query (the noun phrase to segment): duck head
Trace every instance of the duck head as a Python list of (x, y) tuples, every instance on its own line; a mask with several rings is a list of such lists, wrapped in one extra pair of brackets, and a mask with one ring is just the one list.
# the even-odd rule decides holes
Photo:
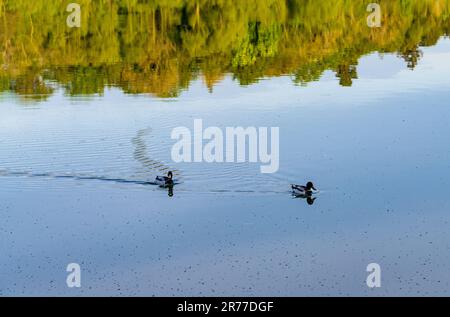
[(309, 191), (313, 190), (316, 191), (316, 188), (315, 188), (313, 183), (312, 182), (308, 182), (306, 186), (306, 189)]
[(169, 171), (168, 173), (168, 177), (171, 181), (173, 177), (173, 175), (172, 171)]

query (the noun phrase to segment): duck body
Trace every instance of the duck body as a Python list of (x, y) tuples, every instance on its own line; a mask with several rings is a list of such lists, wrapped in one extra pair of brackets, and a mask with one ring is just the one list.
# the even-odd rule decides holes
[(165, 187), (172, 185), (173, 185), (173, 180), (165, 176), (157, 176), (155, 180), (155, 183), (160, 186)]
[(310, 196), (316, 192), (317, 191), (312, 182), (308, 182), (306, 186), (300, 185), (294, 185), (296, 184), (291, 185), (292, 191), (293, 194), (297, 196)]
[(168, 176), (158, 176), (156, 177), (155, 182), (158, 186), (163, 187), (170, 187), (174, 185), (173, 176), (171, 171), (170, 173), (169, 171)]
[(307, 190), (305, 186), (299, 185), (292, 185), (292, 190), (293, 194), (298, 195), (305, 195), (306, 197), (307, 191)]

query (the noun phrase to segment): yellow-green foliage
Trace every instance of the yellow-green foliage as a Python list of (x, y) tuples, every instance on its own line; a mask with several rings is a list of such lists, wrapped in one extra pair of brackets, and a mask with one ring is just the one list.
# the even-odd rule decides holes
[(383, 13), (382, 28), (369, 28), (366, 23), (368, 1), (356, 0), (77, 0), (82, 9), (82, 28), (68, 28), (66, 7), (72, 0), (0, 0), (0, 91), (12, 90), (19, 94), (45, 96), (52, 93), (52, 89), (45, 85), (46, 80), (52, 80), (66, 87), (67, 93), (72, 95), (102, 93), (106, 86), (115, 85), (130, 93), (150, 93), (164, 97), (174, 96), (201, 74), (209, 88), (222, 79), (224, 74), (231, 73), (242, 84), (249, 84), (264, 76), (292, 75), (296, 83), (303, 84), (318, 79), (326, 69), (335, 71), (342, 85), (350, 85), (357, 76), (356, 64), (362, 55), (375, 51), (397, 53), (405, 58), (409, 67), (415, 67), (420, 56), (419, 45), (432, 45), (450, 30), (450, 0), (379, 0)]

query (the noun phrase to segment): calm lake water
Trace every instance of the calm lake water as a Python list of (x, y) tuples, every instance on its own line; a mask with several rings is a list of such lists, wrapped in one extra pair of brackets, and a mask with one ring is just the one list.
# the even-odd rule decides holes
[[(436, 44), (420, 47), (421, 57), (413, 69), (395, 53), (366, 53), (357, 60), (358, 74), (348, 86), (329, 69), (306, 85), (297, 85), (292, 75), (263, 75), (250, 85), (243, 85), (232, 72), (227, 72), (211, 87), (205, 84), (205, 77), (200, 75), (172, 96), (127, 91), (120, 85), (106, 83), (101, 93), (71, 93), (61, 79), (43, 75), (36, 84), (51, 87), (51, 94), (21, 93), (8, 88), (0, 96), (0, 295), (157, 295), (206, 296), (395, 295), (450, 295), (450, 212), (450, 102), (450, 39), (442, 36)], [(274, 174), (260, 174), (260, 163), (174, 163), (171, 158), (172, 129), (181, 126), (193, 129), (194, 119), (202, 119), (205, 127), (280, 127), (280, 170)], [(320, 192), (312, 205), (291, 195), (290, 183), (304, 183), (313, 180)], [(170, 169), (179, 182), (171, 198), (165, 189), (145, 183)], [(82, 288), (67, 288), (66, 265), (79, 262), (82, 270)], [(368, 263), (379, 263), (382, 270), (382, 288), (369, 289), (366, 284)], [(84, 79), (75, 70), (62, 66), (48, 71)]]

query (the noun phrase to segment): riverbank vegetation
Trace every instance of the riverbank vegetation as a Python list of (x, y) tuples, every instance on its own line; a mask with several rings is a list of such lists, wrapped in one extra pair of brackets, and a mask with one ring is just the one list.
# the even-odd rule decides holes
[(357, 77), (357, 65), (360, 57), (371, 52), (394, 53), (405, 60), (405, 66), (414, 69), (421, 57), (419, 46), (434, 45), (441, 36), (450, 34), (450, 0), (379, 0), (382, 10), (382, 27), (370, 29), (367, 25), (367, 1), (331, 0), (76, 0), (81, 6), (81, 28), (69, 28), (66, 23), (68, 1), (28, 0), (0, 0), (0, 91), (12, 91), (20, 95), (41, 99), (51, 95), (55, 86), (63, 87), (68, 95), (102, 94), (107, 86), (119, 87), (126, 93), (146, 93), (161, 97), (176, 97), (193, 80), (201, 77), (210, 90), (229, 73), (242, 85), (249, 85), (264, 77), (290, 75), (295, 83), (301, 85), (319, 79), (325, 70), (333, 70), (342, 86), (350, 86)]

